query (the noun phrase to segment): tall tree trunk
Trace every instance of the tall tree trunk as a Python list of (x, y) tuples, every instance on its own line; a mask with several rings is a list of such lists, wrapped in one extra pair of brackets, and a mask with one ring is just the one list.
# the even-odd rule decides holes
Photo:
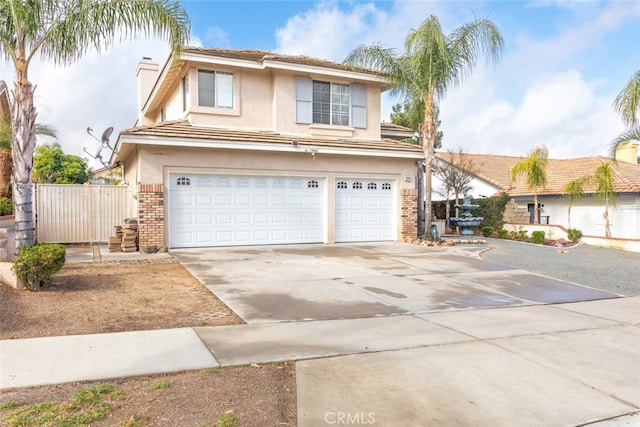
[(533, 205), (534, 213), (534, 224), (539, 224), (540, 222), (538, 204), (537, 189), (534, 189), (534, 207)]
[(425, 238), (431, 228), (432, 214), (432, 175), (433, 161), (435, 157), (434, 147), (436, 136), (436, 125), (434, 113), (433, 92), (431, 89), (424, 100), (425, 110), (424, 120), (422, 124), (422, 137), (423, 151), (425, 158)]
[(36, 110), (33, 102), (34, 86), (26, 79), (26, 64), (23, 69), (18, 65), (15, 86), (13, 116), (13, 132), (12, 151), (14, 170), (14, 190), (13, 194), (15, 221), (15, 246), (16, 252), (25, 246), (34, 246), (34, 216), (32, 202), (32, 179), (33, 157), (35, 146), (35, 130)]
[(450, 219), (451, 203), (450, 197), (448, 191), (447, 193), (445, 211), (446, 220), (445, 218), (445, 232), (450, 227), (449, 223)]
[(603, 215), (603, 217), (605, 221), (605, 237), (610, 239), (611, 235), (608, 208), (608, 202), (605, 202), (605, 211)]
[(568, 229), (571, 229), (571, 209), (572, 205), (570, 201), (568, 208)]

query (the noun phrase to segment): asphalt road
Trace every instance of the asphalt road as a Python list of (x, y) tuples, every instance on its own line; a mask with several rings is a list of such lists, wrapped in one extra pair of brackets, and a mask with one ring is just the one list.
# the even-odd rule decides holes
[(554, 247), (518, 242), (502, 239), (487, 238), (487, 244), (491, 248), (481, 253), (481, 259), (509, 267), (524, 270), (610, 292), (623, 296), (640, 296), (640, 253), (600, 247), (582, 244), (571, 248), (565, 248), (569, 253), (561, 253)]

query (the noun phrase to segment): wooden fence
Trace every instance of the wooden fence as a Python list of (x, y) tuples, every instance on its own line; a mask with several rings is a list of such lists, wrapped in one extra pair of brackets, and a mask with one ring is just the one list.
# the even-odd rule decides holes
[(34, 191), (34, 207), (36, 215), (36, 238), (38, 242), (47, 243), (77, 243), (106, 242), (109, 236), (114, 234), (114, 226), (122, 224), (126, 218), (135, 217), (135, 201), (126, 186), (101, 185), (79, 185), (37, 184)]

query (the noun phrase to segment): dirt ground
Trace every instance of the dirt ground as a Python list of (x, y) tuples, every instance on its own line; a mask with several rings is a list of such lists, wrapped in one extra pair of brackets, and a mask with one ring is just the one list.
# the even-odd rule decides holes
[[(145, 260), (108, 262), (67, 263), (40, 292), (31, 292), (0, 285), (0, 339), (17, 339), (47, 336), (70, 335), (184, 327), (242, 324), (241, 320), (171, 257)], [(120, 391), (118, 398), (109, 399), (107, 415), (103, 421), (91, 422), (91, 426), (215, 426), (222, 422), (227, 426), (291, 426), (296, 424), (295, 372), (293, 363), (283, 363), (229, 368), (144, 377), (0, 391), (0, 425), (12, 425), (8, 415), (30, 405), (52, 401), (63, 404), (80, 390), (100, 384), (110, 384)]]

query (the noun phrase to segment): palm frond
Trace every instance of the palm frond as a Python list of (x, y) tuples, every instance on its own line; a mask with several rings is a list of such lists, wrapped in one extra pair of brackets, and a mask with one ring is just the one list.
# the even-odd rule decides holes
[(50, 125), (36, 123), (35, 125), (36, 133), (37, 135), (46, 136), (56, 139), (58, 138), (57, 129), (54, 127)]
[(525, 175), (528, 187), (533, 188), (542, 187), (546, 186), (547, 180), (546, 168), (548, 163), (548, 149), (544, 146), (538, 146), (532, 150), (526, 158), (512, 167), (510, 171), (511, 180), (515, 181), (519, 175)]
[(40, 25), (34, 25), (35, 32), (30, 32), (30, 39), (34, 41), (33, 51), (39, 50), (39, 54), (45, 59), (58, 63), (73, 63), (91, 49), (102, 50), (110, 46), (114, 42), (132, 38), (141, 33), (147, 37), (158, 36), (166, 39), (170, 42), (172, 51), (177, 53), (188, 40), (190, 28), (188, 16), (178, 1), (168, 0), (99, 0), (89, 1), (65, 0), (43, 0), (39, 2), (25, 2), (42, 4), (39, 10), (32, 12), (34, 16), (33, 21)]
[(619, 113), (625, 125), (630, 128), (633, 127), (637, 127), (640, 122), (640, 70), (633, 74), (631, 78), (615, 99), (613, 105), (615, 111)]
[(611, 162), (603, 163), (596, 168), (593, 178), (596, 188), (594, 192), (594, 199), (605, 201), (606, 204), (615, 206), (616, 202), (615, 181), (615, 175), (613, 167), (611, 166)]
[(619, 135), (611, 142), (610, 147), (610, 155), (614, 158), (617, 150), (623, 145), (629, 142), (636, 141), (640, 141), (640, 125), (630, 129), (624, 132)]

